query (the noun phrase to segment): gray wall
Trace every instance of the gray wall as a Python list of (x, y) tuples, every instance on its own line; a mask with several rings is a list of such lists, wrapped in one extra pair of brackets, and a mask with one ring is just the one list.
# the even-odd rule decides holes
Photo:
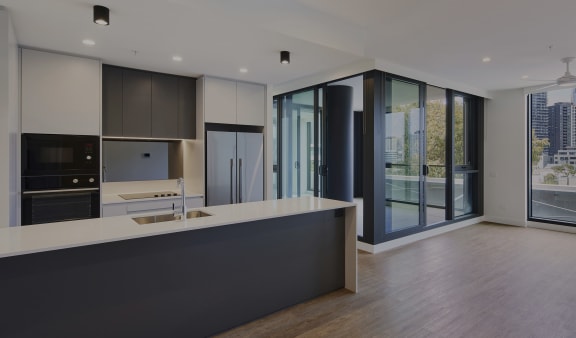
[[(105, 169), (103, 172), (103, 180), (106, 182), (131, 181), (154, 180), (162, 180), (169, 179), (169, 142), (144, 142), (122, 141), (103, 141), (103, 159), (102, 164)], [(151, 155), (147, 158), (145, 154)]]

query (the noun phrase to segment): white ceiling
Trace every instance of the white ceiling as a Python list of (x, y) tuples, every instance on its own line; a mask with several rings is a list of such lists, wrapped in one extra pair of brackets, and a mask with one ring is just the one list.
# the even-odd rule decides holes
[[(493, 90), (531, 86), (538, 83), (520, 79), (525, 74), (531, 79), (555, 79), (564, 73), (564, 67), (559, 60), (566, 56), (576, 56), (575, 22), (576, 1), (572, 0), (353, 0), (95, 0), (0, 0), (12, 16), (20, 45), (100, 58), (105, 63), (192, 76), (204, 74), (271, 84), (278, 84), (364, 60), (378, 59), (483, 90)], [(104, 27), (91, 23), (93, 4), (108, 6), (111, 12), (111, 26)], [(291, 50), (291, 65), (279, 65), (279, 50)], [(88, 37), (97, 44), (89, 48), (80, 42)], [(178, 64), (170, 59), (177, 53), (185, 59)], [(482, 58), (488, 56), (493, 60), (483, 64)], [(241, 67), (247, 68), (249, 73), (239, 73)]]

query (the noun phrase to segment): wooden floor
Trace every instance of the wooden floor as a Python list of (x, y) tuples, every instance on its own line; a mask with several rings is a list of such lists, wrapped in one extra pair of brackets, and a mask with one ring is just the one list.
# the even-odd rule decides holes
[(224, 333), (220, 337), (479, 337), (576, 337), (576, 235), (542, 230), (483, 223), (427, 239), (390, 251), (375, 255), (359, 253), (359, 280), (360, 292), (356, 294), (341, 290), (279, 312)]

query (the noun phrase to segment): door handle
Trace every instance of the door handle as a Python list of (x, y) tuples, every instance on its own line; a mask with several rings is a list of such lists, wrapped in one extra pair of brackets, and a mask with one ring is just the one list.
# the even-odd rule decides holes
[(230, 204), (231, 204), (235, 203), (233, 201), (233, 160), (231, 157), (230, 162)]
[(328, 170), (327, 165), (319, 165), (318, 169), (320, 177), (321, 176), (327, 176), (327, 172)]
[(238, 159), (238, 200), (239, 203), (242, 203), (242, 159)]
[(429, 172), (429, 166), (427, 165), (423, 165), (423, 176), (428, 176)]

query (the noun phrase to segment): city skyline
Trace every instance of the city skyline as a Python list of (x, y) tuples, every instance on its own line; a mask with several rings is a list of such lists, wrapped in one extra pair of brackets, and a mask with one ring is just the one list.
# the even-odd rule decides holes
[(576, 164), (574, 157), (576, 154), (576, 89), (567, 88), (565, 89), (535, 93), (530, 95), (529, 108), (531, 122), (532, 134), (535, 139), (531, 142), (539, 142), (537, 140), (543, 140), (547, 144), (541, 149), (543, 150), (541, 166), (556, 165), (564, 163)]

